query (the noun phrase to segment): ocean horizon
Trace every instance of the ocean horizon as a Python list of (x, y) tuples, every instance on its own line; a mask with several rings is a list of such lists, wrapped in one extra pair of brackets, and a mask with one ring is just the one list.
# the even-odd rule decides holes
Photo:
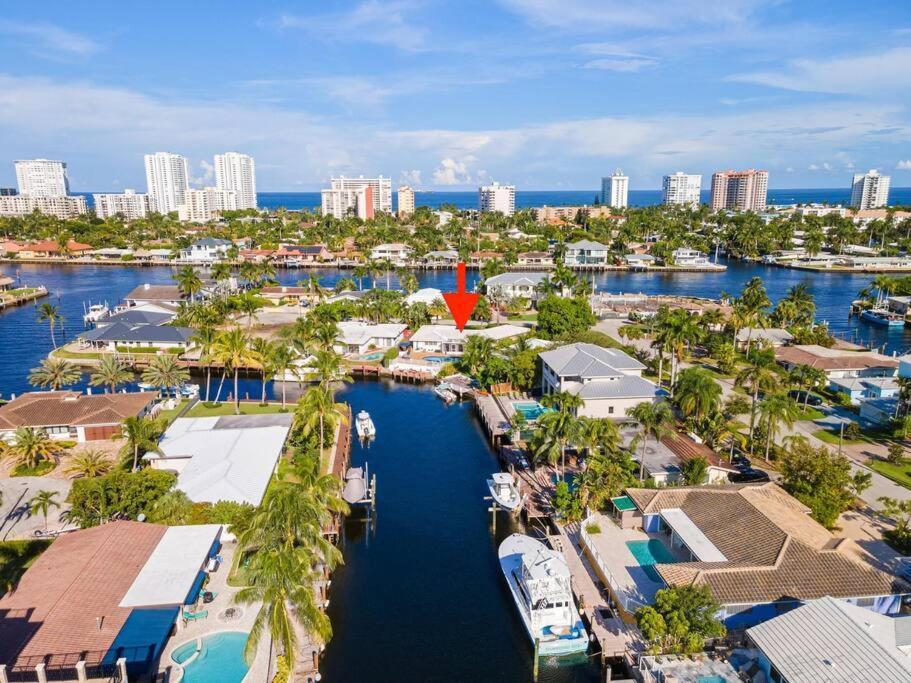
[[(516, 190), (516, 209), (544, 206), (592, 205), (600, 199), (599, 190)], [(767, 203), (771, 205), (807, 204), (812, 203), (847, 204), (850, 198), (850, 188), (792, 188), (788, 189), (769, 189)], [(261, 209), (276, 209), (281, 207), (291, 210), (311, 209), (320, 206), (320, 192), (257, 192), (258, 202)], [(436, 209), (444, 205), (453, 205), (458, 209), (477, 209), (478, 195), (477, 191), (415, 191), (415, 206), (427, 206)], [(662, 200), (662, 190), (630, 190), (628, 194), (629, 206), (640, 207), (659, 205)], [(889, 205), (904, 206), (911, 205), (911, 187), (903, 188), (890, 188)], [(73, 192), (72, 194), (85, 196), (89, 206), (93, 207), (92, 192)], [(701, 201), (708, 204), (710, 198), (710, 190), (702, 190)], [(397, 211), (397, 196), (393, 190), (393, 209)]]

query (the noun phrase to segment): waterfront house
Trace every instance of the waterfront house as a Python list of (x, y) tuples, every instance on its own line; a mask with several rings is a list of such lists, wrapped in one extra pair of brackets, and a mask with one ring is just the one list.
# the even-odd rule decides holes
[(897, 395), (891, 398), (867, 398), (860, 401), (859, 406), (859, 415), (861, 419), (880, 427), (886, 427), (890, 425), (893, 419), (898, 414), (899, 401)]
[(729, 484), (729, 476), (738, 472), (731, 464), (727, 457), (718, 454), (714, 450), (687, 434), (676, 431), (662, 438), (661, 443), (665, 447), (677, 457), (682, 465), (694, 459), (704, 459), (707, 465), (705, 484), (711, 485)]
[(43, 430), (50, 439), (81, 442), (107, 440), (119, 434), (123, 421), (129, 417), (140, 417), (153, 413), (159, 396), (154, 392), (91, 394), (63, 390), (53, 391), (27, 392), (0, 407), (0, 440), (11, 440), (16, 429), (24, 427)]
[(0, 242), (0, 254), (13, 255), (17, 258), (24, 259), (56, 258), (61, 257), (78, 257), (86, 255), (93, 250), (93, 246), (72, 240), (68, 241), (65, 249), (61, 249), (61, 245), (56, 240), (44, 240), (31, 242), (23, 241), (8, 240)]
[(319, 263), (323, 262), (330, 261), (334, 258), (334, 254), (321, 244), (313, 245), (282, 245), (280, 249), (276, 252), (274, 257), (277, 263), (287, 265), (298, 265)]
[(209, 237), (205, 237), (194, 242), (188, 247), (181, 250), (181, 259), (197, 263), (212, 263), (226, 258), (228, 251), (233, 245), (232, 241)]
[(141, 680), (140, 676), (153, 675), (166, 641), (177, 626), (183, 606), (195, 603), (205, 577), (205, 566), (219, 551), (222, 525), (169, 526), (132, 521), (115, 521), (96, 527), (75, 531), (59, 536), (22, 576), (15, 589), (0, 598), (0, 678), (12, 680), (123, 680)]
[(146, 283), (136, 287), (124, 297), (123, 303), (124, 307), (128, 307), (137, 306), (145, 304), (164, 304), (174, 307), (178, 307), (182, 302), (187, 301), (189, 297), (182, 293), (179, 286), (175, 285), (154, 285)]
[(274, 286), (263, 286), (258, 294), (265, 299), (276, 305), (291, 304), (297, 305), (305, 301), (308, 301), (316, 298), (316, 296), (311, 288), (306, 286), (297, 286), (278, 285)]
[(459, 260), (459, 255), (457, 251), (453, 250), (437, 250), (426, 253), (422, 258), (423, 263), (428, 266), (435, 267), (450, 267), (456, 265)]
[(444, 301), (441, 290), (434, 288), (421, 288), (405, 297), (405, 304), (412, 305), (419, 302), (429, 306), (435, 303)]
[(497, 342), (512, 338), (517, 338), (530, 332), (529, 328), (508, 324), (499, 325), (486, 328), (467, 328), (463, 331), (459, 331), (454, 325), (438, 325), (434, 324), (421, 326), (411, 337), (413, 351), (419, 353), (427, 353), (448, 356), (462, 356), (468, 337), (475, 336), (485, 337)]
[(605, 245), (589, 240), (582, 240), (565, 244), (565, 250), (564, 261), (565, 265), (572, 267), (579, 266), (602, 266), (607, 265), (609, 248)]
[(897, 359), (874, 351), (862, 350), (848, 350), (836, 347), (828, 348), (817, 345), (793, 345), (780, 347), (775, 350), (776, 361), (789, 370), (800, 365), (806, 365), (821, 369), (825, 372), (827, 379), (855, 377), (894, 377), (899, 364)]
[(338, 324), (340, 332), (333, 347), (340, 353), (345, 354), (361, 355), (377, 349), (382, 350), (396, 347), (403, 339), (407, 325), (396, 323), (374, 324), (357, 321), (343, 321)]
[(533, 303), (544, 297), (546, 286), (550, 279), (549, 274), (544, 272), (507, 272), (488, 278), (484, 284), (488, 297), (499, 303), (505, 303), (512, 299), (523, 298)]
[(911, 681), (911, 615), (886, 616), (828, 596), (814, 600), (747, 630), (746, 635), (749, 645), (758, 651), (757, 662), (767, 681), (793, 683), (817, 683), (821, 681)]
[(12, 277), (0, 275), (0, 292), (4, 292), (8, 291), (13, 288), (15, 282)]
[(908, 313), (911, 308), (911, 296), (906, 296), (892, 296), (886, 297), (885, 302), (886, 307), (891, 311), (904, 315)]
[(866, 399), (886, 399), (898, 396), (899, 388), (896, 378), (890, 377), (874, 377), (868, 378), (846, 377), (830, 379), (828, 387), (831, 391), (843, 393), (851, 399), (851, 403), (855, 405)]
[(96, 327), (106, 327), (118, 323), (126, 324), (130, 326), (147, 325), (157, 326), (164, 325), (172, 321), (176, 316), (176, 309), (148, 304), (118, 311), (96, 321)]
[(384, 243), (376, 246), (372, 248), (370, 255), (371, 260), (380, 260), (389, 261), (398, 265), (404, 265), (410, 260), (413, 250), (410, 246), (402, 243)]
[(633, 254), (623, 255), (623, 259), (631, 269), (646, 269), (655, 265), (657, 259), (653, 256), (645, 253), (639, 254)]
[(643, 401), (658, 401), (664, 393), (657, 385), (641, 377), (644, 365), (619, 349), (608, 349), (593, 344), (577, 343), (564, 346), (539, 354), (542, 364), (542, 393), (547, 394), (566, 390), (583, 398), (583, 407), (577, 412), (581, 416), (618, 419), (625, 419), (632, 408)]
[(275, 256), (278, 250), (270, 249), (256, 249), (248, 248), (239, 250), (239, 256), (242, 260), (255, 263), (263, 263), (272, 260)]
[(715, 265), (709, 259), (705, 253), (694, 249), (682, 247), (676, 249), (672, 254), (672, 261), (674, 265), (684, 267), (710, 267)]
[(469, 261), (471, 265), (479, 267), (485, 263), (491, 261), (502, 260), (504, 255), (499, 252), (486, 250), (487, 251), (481, 251), (471, 252)]
[(780, 347), (792, 343), (794, 338), (792, 334), (786, 330), (781, 328), (758, 328), (746, 327), (738, 330), (736, 338), (738, 349), (745, 349), (749, 343), (750, 347), (758, 345), (767, 345), (773, 347)]
[(257, 506), (261, 503), (284, 448), (293, 420), (293, 413), (275, 413), (271, 414), (194, 418), (178, 418), (168, 427), (159, 444), (160, 453), (149, 452), (143, 457), (153, 468), (177, 472), (177, 488), (185, 493), (194, 502), (232, 501)]
[(517, 261), (519, 266), (526, 266), (546, 268), (552, 267), (554, 263), (553, 255), (549, 252), (537, 251), (530, 251), (517, 254)]
[(192, 347), (191, 339), (196, 331), (191, 328), (166, 325), (130, 324), (117, 322), (109, 325), (98, 327), (80, 333), (76, 336), (84, 346), (111, 352), (132, 353), (144, 353), (164, 351), (169, 352), (184, 352)]
[[(911, 588), (905, 582), (871, 567), (862, 551), (848, 538), (836, 538), (809, 516), (809, 509), (772, 482), (761, 485), (731, 485), (719, 487), (682, 487), (663, 489), (628, 489), (625, 495), (635, 509), (620, 518), (620, 528), (641, 529), (663, 546), (663, 552), (652, 552), (659, 560), (649, 568), (653, 578), (665, 586), (706, 585), (723, 608), (718, 615), (730, 631), (762, 623), (809, 600), (829, 595), (881, 614), (897, 614), (903, 597)], [(607, 533), (619, 541), (624, 535), (612, 528)]]

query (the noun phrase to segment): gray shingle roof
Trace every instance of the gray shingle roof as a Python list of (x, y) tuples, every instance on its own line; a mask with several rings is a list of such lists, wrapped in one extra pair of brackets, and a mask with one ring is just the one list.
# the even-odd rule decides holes
[(129, 309), (113, 314), (99, 322), (99, 326), (107, 326), (114, 323), (123, 323), (129, 325), (162, 325), (171, 320), (175, 317), (169, 314), (146, 311), (132, 310)]
[(572, 250), (605, 251), (609, 248), (605, 245), (589, 240), (581, 240), (576, 242), (568, 243), (565, 245), (567, 249)]
[(541, 272), (507, 272), (492, 277), (486, 280), (486, 287), (496, 286), (523, 285), (532, 286), (536, 286), (549, 279), (549, 274)]
[(621, 375), (623, 370), (643, 370), (645, 366), (621, 350), (604, 348), (594, 344), (584, 343), (576, 343), (557, 348), (540, 354), (541, 359), (557, 373), (562, 376), (577, 376), (584, 372), (584, 377), (589, 378), (604, 376), (608, 377)]
[(115, 323), (109, 326), (87, 331), (77, 336), (89, 341), (118, 342), (122, 341), (131, 342), (179, 343), (188, 341), (194, 334), (193, 328), (167, 326), (141, 325), (131, 326), (121, 323)]
[(637, 376), (622, 375), (618, 378), (613, 380), (588, 382), (584, 384), (578, 394), (582, 399), (629, 398), (654, 398), (659, 396), (663, 393), (654, 383)]
[(197, 240), (193, 243), (193, 247), (214, 247), (225, 246), (230, 247), (233, 243), (227, 240), (208, 237)]

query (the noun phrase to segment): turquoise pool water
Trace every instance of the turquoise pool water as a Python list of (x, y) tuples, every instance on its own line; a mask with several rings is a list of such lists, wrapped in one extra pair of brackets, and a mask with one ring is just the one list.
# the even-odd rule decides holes
[(433, 355), (424, 357), (424, 360), (435, 363), (455, 363), (461, 360), (461, 357), (449, 356), (439, 356)]
[[(201, 649), (197, 657), (184, 666), (183, 683), (241, 683), (248, 670), (243, 654), (248, 634), (243, 632), (229, 631), (212, 634), (201, 638)], [(193, 640), (174, 650), (171, 656), (174, 661), (180, 664), (190, 659), (196, 651), (196, 641)]]
[(531, 401), (529, 402), (514, 402), (513, 407), (518, 411), (522, 413), (528, 421), (532, 421), (536, 419), (548, 410), (535, 401)]
[(727, 679), (721, 676), (715, 675), (708, 676), (697, 677), (697, 683), (727, 683)]
[(378, 360), (384, 358), (385, 353), (381, 351), (379, 352), (373, 352), (363, 356), (362, 357), (363, 360), (370, 360), (368, 361)]
[(651, 566), (658, 563), (672, 563), (677, 562), (675, 558), (661, 541), (656, 539), (629, 541), (625, 543), (637, 562), (651, 579), (657, 583), (664, 583), (658, 572)]

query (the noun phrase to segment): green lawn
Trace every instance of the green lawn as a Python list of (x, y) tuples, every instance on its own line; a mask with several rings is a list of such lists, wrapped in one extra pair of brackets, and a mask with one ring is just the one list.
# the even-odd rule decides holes
[(19, 541), (6, 541), (0, 542), (0, 597), (15, 587), (21, 577), (51, 543), (49, 540), (23, 540)]
[(80, 359), (100, 360), (105, 354), (97, 352), (73, 352), (63, 349), (58, 349), (52, 352), (53, 356), (58, 358), (79, 360)]
[[(235, 414), (235, 407), (233, 403), (207, 404), (200, 402), (184, 415), (191, 418), (233, 415)], [(263, 405), (257, 403), (247, 402), (241, 402), (240, 409), (240, 413), (244, 415), (267, 414), (273, 414), (282, 412), (282, 408), (280, 403), (270, 403)], [(285, 411), (291, 411), (290, 407)]]
[[(828, 429), (821, 429), (814, 432), (814, 436), (820, 440), (826, 443), (837, 446), (839, 443), (839, 431), (832, 431)], [(852, 444), (861, 443), (862, 439), (853, 440), (851, 439), (845, 438), (840, 441), (844, 444)]]
[(900, 464), (893, 464), (885, 460), (877, 459), (872, 459), (866, 463), (871, 469), (905, 487), (911, 489), (911, 458), (903, 458)]
[(820, 411), (812, 406), (808, 406), (806, 410), (801, 407), (798, 414), (799, 416), (798, 420), (811, 420), (813, 421), (825, 418), (825, 414)]
[(188, 401), (184, 400), (179, 403), (175, 408), (168, 410), (163, 410), (160, 412), (158, 417), (163, 420), (169, 426), (177, 416), (177, 415), (186, 405)]
[(513, 316), (508, 316), (507, 321), (533, 322), (537, 322), (537, 313), (528, 313), (523, 315)]

